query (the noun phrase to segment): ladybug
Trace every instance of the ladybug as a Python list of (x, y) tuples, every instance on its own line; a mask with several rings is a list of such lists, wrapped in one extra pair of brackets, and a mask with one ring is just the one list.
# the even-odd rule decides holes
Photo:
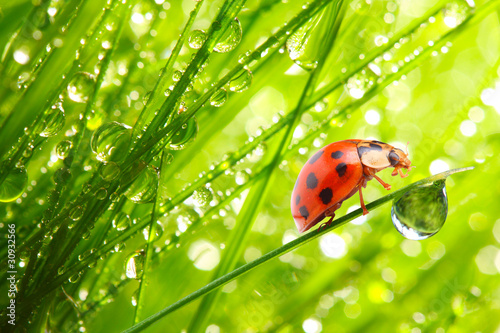
[(411, 170), (411, 164), (407, 153), (386, 143), (374, 140), (345, 140), (332, 143), (324, 147), (313, 155), (306, 163), (300, 172), (294, 187), (291, 199), (291, 211), (299, 232), (303, 232), (308, 230), (326, 217), (331, 217), (327, 224), (328, 226), (335, 216), (334, 212), (341, 207), (342, 203), (359, 191), (361, 207), (365, 216), (368, 212), (363, 201), (362, 188), (366, 187), (367, 182), (374, 178), (383, 185), (385, 189), (390, 190), (391, 186), (378, 177), (376, 173), (388, 167), (395, 167), (391, 175), (395, 176), (399, 173), (402, 178), (409, 175), (403, 173), (401, 169)]

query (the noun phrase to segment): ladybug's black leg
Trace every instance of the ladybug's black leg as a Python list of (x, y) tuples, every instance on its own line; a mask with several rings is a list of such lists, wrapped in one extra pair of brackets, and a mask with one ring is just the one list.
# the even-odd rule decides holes
[(363, 215), (367, 215), (369, 213), (365, 206), (362, 194), (362, 188), (360, 185), (359, 189), (360, 201), (361, 207), (363, 210)]
[(386, 190), (390, 190), (391, 189), (391, 185), (386, 183), (379, 177), (375, 175), (372, 176), (383, 185)]

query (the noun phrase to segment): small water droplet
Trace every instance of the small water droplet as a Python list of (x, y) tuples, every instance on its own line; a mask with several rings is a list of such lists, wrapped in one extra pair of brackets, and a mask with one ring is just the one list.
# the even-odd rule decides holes
[(205, 32), (202, 30), (195, 30), (190, 34), (189, 41), (189, 46), (194, 49), (198, 49), (201, 48), (207, 37)]
[(131, 225), (131, 221), (130, 216), (126, 214), (123, 212), (119, 212), (114, 218), (112, 222), (112, 226), (117, 229), (115, 230), (121, 231), (126, 230)]
[(243, 69), (243, 70), (236, 74), (229, 83), (229, 87), (230, 91), (237, 92), (242, 92), (248, 89), (251, 84), (253, 76), (251, 72), (252, 71), (246, 70), (248, 69)]
[(106, 162), (110, 161), (119, 162), (125, 158), (127, 151), (131, 135), (131, 127), (117, 122), (112, 122), (103, 125), (96, 130), (93, 135), (91, 141), (91, 146), (92, 150), (96, 155), (97, 159), (102, 162)]
[(194, 191), (193, 196), (193, 201), (195, 206), (200, 207), (204, 207), (208, 205), (213, 199), (213, 192), (210, 187), (203, 186)]
[(469, 15), (471, 13), (471, 9), (465, 1), (461, 0), (458, 0), (447, 3), (443, 11), (443, 19), (445, 24), (450, 28), (454, 28), (461, 24)]
[(226, 102), (227, 98), (227, 91), (223, 88), (221, 88), (211, 96), (210, 101), (211, 106), (220, 107)]
[(151, 201), (155, 196), (157, 191), (158, 183), (158, 174), (156, 170), (153, 166), (148, 165), (139, 175), (125, 193), (124, 193), (127, 198), (136, 203), (146, 203)]
[(107, 190), (104, 188), (100, 188), (95, 194), (95, 198), (98, 200), (104, 200), (107, 196)]
[(249, 175), (248, 172), (244, 171), (238, 171), (235, 175), (235, 180), (236, 184), (241, 185), (245, 184), (249, 179)]
[(448, 210), (448, 204), (445, 184), (445, 180), (440, 180), (428, 185), (423, 185), (415, 188), (407, 192), (400, 198), (394, 202), (391, 211), (391, 215), (393, 223), (397, 230), (405, 237), (409, 239), (416, 240), (426, 239), (439, 231), (445, 222)]
[(82, 207), (80, 206), (76, 206), (70, 211), (69, 216), (71, 220), (76, 221), (80, 220), (81, 216), (82, 217), (84, 212)]
[(28, 176), (26, 170), (24, 166), (16, 168), (9, 171), (2, 183), (0, 183), (0, 202), (10, 202), (15, 200), (23, 194), (28, 182)]
[(68, 97), (75, 102), (80, 103), (86, 103), (93, 92), (95, 83), (95, 77), (91, 74), (87, 72), (77, 72), (73, 77), (69, 84), (68, 83), (67, 89)]
[(179, 70), (178, 70), (174, 72), (172, 77), (173, 81), (177, 82), (178, 81), (180, 80), (183, 74), (183, 72)]
[(45, 137), (50, 137), (54, 136), (61, 130), (65, 123), (65, 115), (61, 103), (57, 103), (57, 104), (51, 107), (44, 119), (43, 123), (44, 129), (40, 132), (40, 136)]
[(107, 181), (111, 181), (115, 179), (120, 173), (120, 168), (118, 164), (114, 162), (107, 162), (101, 166), (99, 171), (102, 178)]
[[(162, 224), (158, 221), (156, 221), (156, 223), (154, 225), (154, 235), (152, 241), (155, 241), (161, 238), (163, 234), (164, 229)], [(149, 226), (143, 229), (143, 235), (146, 241), (148, 241), (150, 232), (149, 231)]]
[(64, 167), (57, 170), (56, 170), (53, 176), (53, 177), (55, 184), (58, 184), (65, 183), (70, 179), (71, 175), (71, 173), (69, 169)]
[(75, 283), (79, 281), (81, 275), (80, 272), (77, 273), (71, 276), (68, 280), (70, 283)]
[(69, 152), (72, 147), (72, 142), (68, 140), (64, 140), (64, 141), (59, 142), (56, 147), (56, 153), (59, 159), (65, 159), (67, 156)]
[(125, 265), (126, 276), (129, 278), (134, 279), (140, 279), (142, 276), (144, 269), (144, 265), (145, 255), (144, 251), (140, 250), (131, 254), (126, 260)]
[(232, 51), (240, 43), (242, 36), (242, 28), (239, 21), (236, 17), (231, 23), (227, 30), (225, 31), (219, 39), (219, 42), (214, 46), (214, 51), (221, 53)]
[(169, 146), (171, 150), (181, 150), (185, 148), (188, 144), (194, 141), (198, 132), (198, 123), (195, 117), (193, 116), (182, 126), (180, 130), (175, 133), (172, 138), (171, 142)]

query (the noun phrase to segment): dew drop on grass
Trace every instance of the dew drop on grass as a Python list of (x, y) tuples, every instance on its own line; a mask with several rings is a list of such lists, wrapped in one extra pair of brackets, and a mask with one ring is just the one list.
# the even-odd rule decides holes
[(22, 195), (27, 185), (28, 181), (28, 176), (25, 167), (15, 168), (9, 171), (7, 175), (4, 180), (0, 184), (0, 202), (10, 202), (15, 200)]
[(120, 173), (120, 168), (118, 164), (114, 162), (107, 162), (101, 166), (99, 171), (102, 178), (106, 181), (111, 181), (117, 178)]
[(445, 25), (450, 28), (454, 28), (459, 25), (470, 15), (471, 11), (471, 7), (463, 0), (458, 0), (447, 3), (443, 11), (443, 18)]
[(68, 280), (70, 283), (75, 283), (79, 281), (81, 275), (80, 272), (77, 273), (71, 276)]
[(227, 91), (223, 88), (221, 88), (211, 96), (210, 101), (211, 106), (220, 107), (226, 102), (227, 98)]
[(158, 174), (156, 170), (153, 166), (148, 165), (139, 175), (125, 193), (124, 193), (127, 198), (134, 202), (139, 204), (144, 203), (150, 202), (155, 196), (157, 191), (158, 183)]
[(220, 53), (225, 53), (233, 50), (240, 43), (242, 36), (242, 28), (239, 21), (236, 17), (231, 23), (227, 30), (225, 31), (219, 39), (219, 42), (214, 46), (214, 51)]
[(169, 146), (171, 150), (181, 150), (185, 148), (189, 144), (194, 141), (198, 132), (198, 123), (195, 117), (193, 115), (186, 123), (182, 125), (181, 129), (174, 134), (172, 138), (171, 142)]
[(204, 207), (208, 205), (213, 199), (213, 192), (210, 188), (203, 186), (202, 186), (193, 192), (193, 201), (195, 206), (200, 207)]
[(188, 42), (190, 47), (194, 49), (198, 49), (201, 48), (207, 37), (205, 32), (202, 30), (196, 30), (192, 31), (189, 37), (189, 41)]
[(230, 91), (235, 92), (242, 92), (248, 89), (251, 84), (253, 76), (251, 72), (247, 69), (242, 69), (240, 72), (235, 75), (229, 83), (229, 87)]
[(235, 180), (236, 184), (241, 185), (245, 184), (249, 179), (249, 174), (245, 171), (238, 171), (235, 175)]
[(117, 122), (112, 122), (103, 125), (96, 130), (93, 135), (91, 141), (91, 146), (92, 150), (96, 155), (97, 160), (104, 162), (121, 162), (126, 156), (131, 134), (131, 127)]
[(179, 70), (178, 70), (174, 72), (172, 77), (173, 81), (177, 82), (178, 81), (180, 80), (183, 74), (183, 72)]
[(116, 230), (121, 231), (125, 230), (130, 227), (131, 223), (131, 221), (130, 216), (123, 212), (119, 212), (114, 218), (112, 221), (112, 225)]
[(65, 123), (65, 115), (61, 103), (57, 103), (57, 104), (51, 107), (46, 116), (43, 122), (44, 129), (40, 132), (40, 136), (45, 137), (50, 137), (54, 136), (61, 130)]
[[(154, 225), (154, 235), (152, 240), (150, 241), (155, 241), (161, 238), (163, 234), (164, 229), (162, 224), (158, 221), (156, 221), (156, 222)], [(149, 231), (149, 226), (147, 226), (147, 227), (143, 229), (143, 235), (146, 241), (148, 241), (150, 232)]]
[(95, 198), (98, 200), (104, 200), (107, 196), (107, 190), (104, 188), (100, 188), (95, 194)]
[(80, 219), (83, 215), (83, 208), (80, 206), (76, 206), (70, 211), (69, 216), (71, 220), (76, 221), (80, 220)]
[(442, 227), (446, 220), (448, 209), (448, 203), (445, 184), (445, 180), (440, 180), (428, 185), (419, 186), (405, 193), (402, 197), (397, 200), (393, 201), (391, 212), (392, 221), (397, 230), (405, 237), (412, 240), (420, 240), (428, 238), (438, 232)]
[(67, 93), (69, 98), (75, 102), (80, 103), (86, 103), (93, 92), (95, 83), (95, 77), (91, 74), (87, 72), (77, 72), (69, 83), (67, 87)]
[(144, 269), (144, 260), (145, 254), (143, 250), (135, 252), (128, 256), (125, 262), (125, 272), (127, 277), (131, 279), (140, 279), (142, 276)]
[(65, 159), (67, 156), (69, 152), (72, 147), (72, 142), (68, 140), (64, 140), (64, 141), (59, 142), (56, 147), (56, 153), (59, 159)]
[(53, 178), (56, 185), (57, 184), (66, 183), (70, 178), (71, 177), (71, 173), (69, 169), (62, 167), (64, 168), (60, 168), (54, 172)]

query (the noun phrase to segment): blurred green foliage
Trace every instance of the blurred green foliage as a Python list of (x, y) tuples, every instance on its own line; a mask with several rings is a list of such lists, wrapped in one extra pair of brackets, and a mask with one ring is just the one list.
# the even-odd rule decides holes
[[(454, 175), (447, 180), (449, 214), (442, 230), (429, 239), (414, 241), (403, 238), (393, 227), (388, 204), (232, 281), (207, 298), (189, 303), (147, 328), (147, 332), (442, 332), (498, 331), (500, 314), (500, 215), (498, 210), (500, 154), (500, 1), (336, 1), (316, 0), (307, 5), (300, 1), (255, 0), (243, 1), (86, 0), (32, 1), (0, 1), (0, 179), (1, 327), (6, 327), (7, 287), (7, 225), (16, 224), (17, 327), (20, 331), (89, 332), (115, 332), (125, 330), (235, 268), (253, 260), (299, 236), (290, 213), (290, 195), (300, 169), (315, 151), (328, 143), (351, 138), (380, 140), (404, 149), (407, 142), (413, 168), (408, 178), (391, 177), (387, 169), (378, 174), (395, 189), (447, 169), (474, 166), (475, 170)], [(368, 203), (388, 193), (378, 183), (370, 182), (363, 194)], [(350, 198), (335, 215), (340, 216), (359, 207), (358, 198)], [(341, 21), (340, 29), (330, 49), (327, 36)], [(291, 141), (285, 134), (293, 124)], [(270, 44), (251, 53), (266, 41)]]

